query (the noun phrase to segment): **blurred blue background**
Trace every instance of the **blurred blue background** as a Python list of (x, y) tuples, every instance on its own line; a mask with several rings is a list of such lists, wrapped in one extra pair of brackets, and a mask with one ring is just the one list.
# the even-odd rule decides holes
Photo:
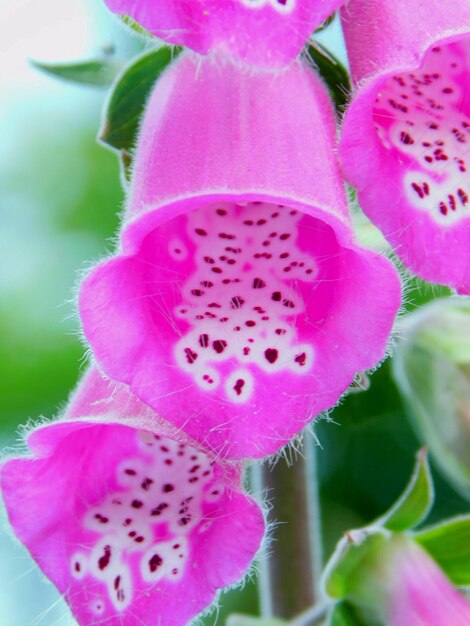
[[(106, 46), (113, 45), (118, 58), (128, 59), (140, 49), (143, 43), (107, 13), (100, 0), (3, 0), (0, 27), (1, 76), (0, 109), (0, 368), (0, 438), (3, 449), (15, 445), (18, 425), (42, 416), (51, 417), (59, 412), (82, 369), (84, 349), (80, 342), (74, 302), (75, 286), (82, 270), (112, 249), (112, 242), (123, 200), (116, 157), (95, 142), (106, 91), (56, 81), (31, 68), (27, 59), (56, 62), (98, 57)], [(393, 501), (408, 479), (419, 444), (412, 433), (386, 364), (373, 376), (370, 391), (350, 396), (332, 415), (332, 421), (321, 420), (316, 428), (323, 514), (324, 547), (326, 557), (344, 530), (362, 524), (382, 512)], [(43, 578), (23, 548), (13, 539), (5, 521), (0, 536), (0, 625), (5, 626), (72, 626), (74, 621), (52, 585)], [(223, 624), (228, 611), (256, 613), (258, 609), (254, 584), (248, 584), (244, 591), (234, 591), (223, 597), (223, 611), (207, 619), (207, 624)], [(466, 510), (466, 504), (438, 477), (438, 496), (437, 516)], [(438, 293), (418, 283), (407, 299), (411, 308)], [(322, 40), (345, 59), (337, 25), (322, 34)]]

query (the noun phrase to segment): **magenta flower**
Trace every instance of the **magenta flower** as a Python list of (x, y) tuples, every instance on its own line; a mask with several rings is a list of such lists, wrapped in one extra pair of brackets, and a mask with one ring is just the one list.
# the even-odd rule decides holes
[(116, 13), (129, 15), (153, 34), (171, 43), (185, 45), (200, 53), (205, 53), (215, 49), (256, 65), (265, 66), (279, 66), (287, 63), (297, 56), (305, 42), (316, 27), (340, 6), (344, 0), (104, 0), (109, 8)]
[(320, 79), (298, 60), (281, 73), (246, 71), (232, 64), (188, 54), (179, 58), (159, 81), (150, 100), (142, 129), (119, 255), (98, 265), (84, 281), (79, 299), (84, 331), (103, 370), (112, 378), (129, 384), (136, 395), (161, 415), (221, 455), (262, 457), (278, 450), (320, 412), (334, 405), (358, 372), (372, 367), (384, 357), (388, 338), (400, 301), (400, 282), (390, 261), (355, 244), (347, 210), (343, 186), (333, 155), (335, 126), (331, 105)]
[(263, 515), (257, 504), (240, 491), (240, 474), (238, 466), (220, 463), (186, 441), (168, 436), (168, 428), (132, 396), (125, 387), (106, 382), (94, 370), (85, 377), (63, 420), (41, 426), (30, 433), (27, 442), (32, 456), (7, 460), (1, 467), (1, 485), (9, 519), (18, 538), (25, 544), (44, 572), (64, 595), (80, 625), (105, 624), (111, 626), (135, 626), (149, 623), (182, 626), (213, 602), (219, 589), (236, 582), (243, 577), (260, 545), (264, 529)]
[(353, 76), (360, 87), (346, 115), (340, 151), (346, 179), (358, 189), (359, 201), (364, 211), (383, 232), (406, 265), (423, 278), (452, 286), (462, 293), (470, 293), (470, 121), (470, 101), (468, 87), (470, 76), (470, 3), (466, 0), (367, 0), (351, 0), (343, 11), (343, 23)]
[(454, 589), (449, 580), (427, 553), (411, 541), (407, 541), (405, 549), (398, 550), (392, 556), (390, 567), (390, 579), (387, 590), (389, 594), (388, 623), (392, 626), (470, 626), (470, 602)]

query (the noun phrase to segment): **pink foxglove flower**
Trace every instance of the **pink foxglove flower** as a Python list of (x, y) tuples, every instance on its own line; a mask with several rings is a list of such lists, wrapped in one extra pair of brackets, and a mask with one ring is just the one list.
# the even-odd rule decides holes
[(105, 0), (109, 8), (116, 13), (129, 15), (152, 33), (171, 43), (185, 45), (202, 54), (215, 49), (256, 65), (265, 66), (279, 66), (287, 63), (297, 56), (305, 42), (316, 27), (340, 6), (344, 0)]
[(80, 310), (84, 331), (102, 368), (109, 377), (129, 384), (135, 394), (165, 418), (223, 456), (260, 457), (277, 451), (319, 413), (335, 404), (358, 372), (371, 367), (384, 357), (388, 338), (400, 301), (400, 282), (390, 261), (356, 245), (347, 210), (343, 185), (333, 156), (335, 123), (329, 98), (319, 78), (298, 60), (281, 72), (246, 71), (228, 62), (186, 54), (179, 58), (157, 83), (143, 122), (119, 254), (97, 266), (85, 280), (80, 294)]
[(219, 589), (236, 582), (245, 575), (262, 539), (264, 528), (263, 514), (257, 504), (240, 491), (240, 473), (237, 465), (224, 465), (187, 441), (173, 439), (167, 426), (132, 396), (125, 387), (106, 382), (93, 370), (85, 378), (63, 420), (38, 427), (26, 438), (31, 455), (4, 461), (0, 474), (2, 491), (9, 519), (18, 538), (25, 544), (44, 572), (64, 595), (80, 625), (138, 626), (149, 623), (182, 626), (213, 602)]
[(340, 149), (345, 176), (357, 188), (360, 205), (373, 222), (381, 229), (405, 264), (425, 279), (449, 285), (464, 293), (470, 293), (470, 102), (470, 3), (466, 0), (351, 0), (343, 10), (343, 23), (353, 77), (360, 86), (346, 116)]
[(387, 623), (391, 626), (470, 626), (470, 603), (462, 594), (455, 590), (448, 579), (428, 554), (415, 544), (409, 541), (404, 549), (398, 550), (391, 557), (389, 580), (387, 587), (389, 606)]

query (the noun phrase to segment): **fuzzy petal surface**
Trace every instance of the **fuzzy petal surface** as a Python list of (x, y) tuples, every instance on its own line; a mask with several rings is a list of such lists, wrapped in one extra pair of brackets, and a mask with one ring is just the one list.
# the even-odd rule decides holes
[(358, 88), (345, 117), (340, 152), (344, 175), (349, 183), (357, 188), (359, 203), (366, 214), (382, 231), (405, 264), (414, 272), (425, 279), (453, 287), (461, 293), (470, 293), (470, 104), (470, 3), (460, 0), (441, 2), (437, 0), (351, 0), (342, 11), (343, 26), (353, 75)]
[[(95, 370), (86, 378), (68, 413), (68, 419), (44, 425), (30, 432), (27, 441), (30, 452), (27, 456), (11, 458), (1, 465), (0, 482), (9, 520), (17, 536), (26, 546), (43, 571), (64, 595), (80, 625), (129, 626), (154, 625), (183, 626), (213, 603), (219, 590), (240, 580), (246, 573), (263, 537), (264, 521), (260, 507), (240, 490), (238, 470), (233, 467), (225, 467), (200, 449), (160, 434), (158, 422), (145, 415), (145, 429), (131, 410), (135, 401), (124, 387), (100, 380)], [(80, 412), (80, 407), (87, 410), (77, 419), (70, 414)]]
[(130, 16), (152, 33), (170, 43), (184, 45), (203, 54), (215, 49), (253, 65), (264, 67), (283, 66), (296, 57), (315, 29), (342, 4), (343, 0), (104, 0), (113, 12)]
[(333, 154), (335, 126), (331, 105), (320, 79), (299, 61), (280, 73), (246, 71), (232, 64), (186, 55), (175, 63), (157, 85), (150, 100), (142, 129), (122, 239), (122, 249), (116, 256), (98, 265), (83, 282), (79, 303), (84, 332), (102, 369), (113, 379), (128, 383), (138, 397), (190, 436), (226, 458), (260, 457), (276, 452), (319, 413), (335, 404), (358, 372), (375, 366), (385, 355), (388, 337), (400, 302), (400, 281), (390, 261), (355, 244), (349, 220), (342, 181)]
[(437, 565), (425, 551), (410, 542), (406, 550), (398, 551), (393, 559), (390, 572), (389, 605), (389, 626), (470, 626), (470, 602), (452, 586), (450, 582)]

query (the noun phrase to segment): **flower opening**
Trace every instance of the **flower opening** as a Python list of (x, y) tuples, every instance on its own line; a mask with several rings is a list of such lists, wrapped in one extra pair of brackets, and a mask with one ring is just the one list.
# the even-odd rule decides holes
[(188, 441), (168, 436), (168, 430), (143, 406), (135, 410), (139, 404), (124, 387), (105, 382), (95, 370), (87, 375), (65, 419), (37, 428), (27, 437), (32, 456), (7, 460), (1, 468), (1, 485), (9, 519), (19, 539), (25, 544), (42, 569), (64, 595), (80, 624), (103, 623), (114, 625), (134, 625), (152, 620), (174, 626), (182, 626), (213, 602), (218, 590), (239, 580), (246, 572), (260, 544), (264, 527), (263, 516), (257, 504), (240, 491), (239, 468), (222, 464)]
[[(359, 202), (364, 211), (382, 231), (406, 265), (418, 275), (428, 280), (452, 286), (462, 293), (470, 293), (469, 255), (467, 242), (470, 236), (470, 189), (468, 148), (470, 140), (470, 99), (467, 86), (470, 75), (470, 38), (468, 28), (470, 10), (467, 4), (454, 1), (447, 3), (432, 2), (426, 6), (419, 2), (387, 1), (385, 11), (380, 2), (364, 3), (353, 0), (343, 12), (343, 22), (354, 78), (360, 86), (345, 117), (340, 151), (345, 178), (358, 189)], [(362, 35), (366, 23), (373, 24), (373, 35), (369, 40)]]

